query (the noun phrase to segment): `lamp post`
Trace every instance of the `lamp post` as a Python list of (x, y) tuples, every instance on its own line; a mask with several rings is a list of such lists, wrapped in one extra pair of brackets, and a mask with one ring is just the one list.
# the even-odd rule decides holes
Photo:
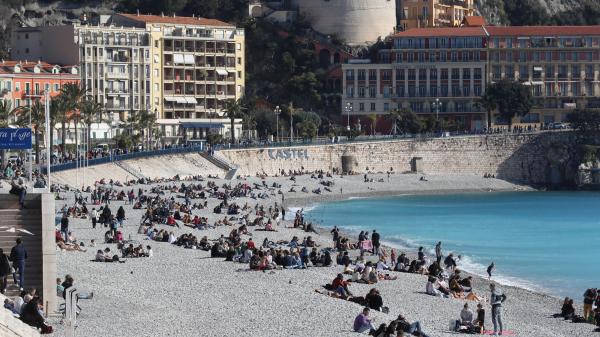
[(293, 108), (290, 103), (289, 111), (290, 113), (290, 145), (293, 141)]
[(276, 116), (276, 137), (278, 143), (279, 141), (279, 116), (281, 112), (281, 110), (279, 106), (277, 105), (275, 108), (274, 112)]
[(432, 105), (436, 113), (436, 122), (440, 121), (439, 120), (439, 112), (441, 105), (441, 103), (438, 97)]
[(353, 108), (352, 103), (349, 102), (346, 104), (345, 111), (347, 115), (347, 130), (349, 133), (350, 129), (351, 131), (349, 118), (350, 116), (350, 112), (351, 112)]

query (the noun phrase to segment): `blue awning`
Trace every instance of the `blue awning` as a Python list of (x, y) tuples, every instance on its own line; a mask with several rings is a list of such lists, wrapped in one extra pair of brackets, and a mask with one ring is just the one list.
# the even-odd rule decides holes
[(215, 129), (220, 129), (224, 128), (224, 124), (223, 123), (219, 123), (199, 122), (182, 122), (180, 123), (181, 127), (182, 127), (187, 129), (192, 128)]

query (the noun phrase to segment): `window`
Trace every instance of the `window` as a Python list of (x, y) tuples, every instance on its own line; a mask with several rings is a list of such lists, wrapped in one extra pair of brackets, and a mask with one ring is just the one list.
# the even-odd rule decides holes
[(376, 81), (377, 79), (377, 71), (372, 69), (370, 70), (369, 71), (369, 80), (372, 81)]
[(520, 79), (528, 79), (529, 77), (528, 66), (526, 65), (523, 65), (519, 66), (519, 75)]
[(463, 68), (463, 79), (471, 79), (471, 69), (469, 68)]
[(54, 84), (54, 92), (59, 92), (60, 88), (59, 84)]
[(354, 70), (346, 70), (346, 79), (349, 80), (354, 80)]
[(25, 83), (25, 92), (26, 94), (30, 94), (30, 83)]
[(431, 81), (436, 81), (437, 79), (437, 69), (430, 69), (430, 76), (429, 76)]
[(364, 103), (359, 103), (359, 111), (361, 111), (361, 112), (365, 110), (365, 108)]
[(370, 103), (370, 111), (376, 111), (376, 103)]
[(474, 95), (478, 97), (481, 96), (482, 96), (482, 86), (478, 85), (475, 85), (474, 88)]
[(15, 84), (15, 91), (18, 92), (20, 91), (20, 84), (21, 83), (17, 82)]
[(354, 87), (352, 86), (347, 86), (346, 89), (346, 94), (347, 94), (346, 96), (350, 98), (353, 97), (354, 97)]
[(376, 96), (376, 87), (371, 86), (370, 88), (369, 86), (369, 97), (371, 98), (375, 98)]
[(459, 79), (460, 77), (460, 69), (458, 68), (453, 68), (452, 71), (452, 79)]
[(552, 65), (546, 65), (545, 70), (545, 77), (548, 78), (554, 78), (554, 66)]
[(21, 100), (19, 99), (15, 99), (15, 107), (20, 107), (21, 105)]
[(474, 71), (474, 79), (481, 79), (482, 77), (482, 69), (480, 68), (475, 68)]
[(384, 103), (384, 111), (387, 112), (389, 111), (389, 103)]
[(366, 71), (364, 70), (358, 70), (358, 80), (360, 81), (364, 81), (366, 77)]
[(358, 97), (360, 98), (364, 98), (365, 96), (365, 87), (359, 87), (358, 90)]

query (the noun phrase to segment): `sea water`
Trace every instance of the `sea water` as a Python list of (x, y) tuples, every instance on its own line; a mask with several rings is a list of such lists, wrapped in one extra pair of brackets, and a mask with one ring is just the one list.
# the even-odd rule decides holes
[(600, 286), (600, 192), (500, 192), (495, 193), (477, 193), (430, 195), (407, 195), (379, 198), (357, 198), (343, 201), (322, 203), (307, 212), (306, 217), (327, 227), (338, 226), (356, 235), (360, 230), (377, 231), (381, 234), (382, 241), (400, 249), (414, 249), (422, 245), (430, 255), (437, 241), (442, 241), (443, 255), (453, 252), (455, 256), (460, 255), (459, 268), (480, 275), (486, 275), (486, 268), (493, 261), (497, 265), (492, 279), (502, 284), (513, 285), (558, 296), (568, 296), (580, 301), (586, 288)]

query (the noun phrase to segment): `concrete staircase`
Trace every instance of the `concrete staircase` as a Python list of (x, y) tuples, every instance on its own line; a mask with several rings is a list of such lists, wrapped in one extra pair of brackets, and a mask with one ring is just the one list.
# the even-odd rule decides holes
[[(11, 195), (4, 195), (0, 202), (0, 246), (6, 255), (10, 255), (10, 251), (15, 244), (16, 239), (20, 237), (22, 240), (28, 255), (25, 268), (25, 289), (35, 288), (41, 291), (43, 287), (43, 273), (42, 236), (42, 223), (41, 198), (38, 196), (27, 197), (25, 204), (26, 209), (20, 209), (17, 196)], [(6, 295), (10, 297), (18, 296), (19, 292), (18, 286), (14, 284), (13, 277), (9, 276), (8, 280), (9, 284)], [(33, 235), (26, 233), (20, 230), (25, 230), (34, 234)]]
[(221, 157), (216, 153), (212, 156), (205, 152), (202, 152), (201, 155), (203, 158), (210, 162), (214, 165), (226, 171), (225, 179), (231, 180), (235, 177), (238, 170), (238, 167), (229, 163), (228, 161)]
[(123, 161), (116, 161), (115, 164), (130, 174), (137, 179), (146, 179), (146, 178), (139, 170), (128, 164)]
[[(37, 337), (41, 336), (38, 330), (30, 326), (23, 322), (18, 318), (14, 317), (12, 313), (8, 310), (0, 307), (0, 336), (5, 337)], [(3, 303), (6, 298), (4, 295), (0, 294), (0, 303)]]

